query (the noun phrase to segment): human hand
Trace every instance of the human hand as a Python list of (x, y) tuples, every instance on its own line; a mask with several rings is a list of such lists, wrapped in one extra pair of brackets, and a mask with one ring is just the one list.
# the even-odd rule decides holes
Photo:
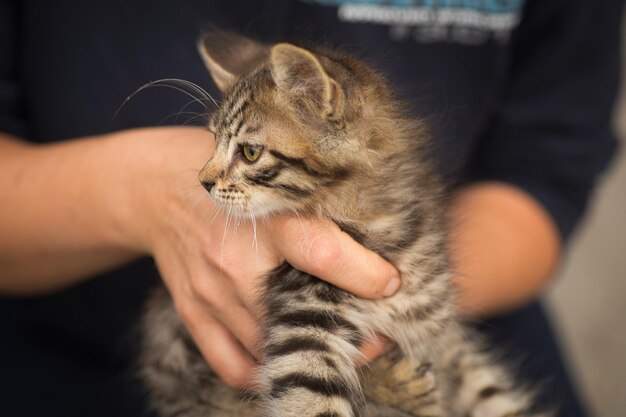
[[(144, 186), (130, 198), (129, 222), (132, 240), (138, 248), (153, 255), (164, 281), (172, 295), (177, 311), (209, 364), (229, 386), (244, 387), (258, 357), (261, 332), (255, 312), (259, 312), (259, 298), (263, 277), (267, 272), (286, 261), (296, 267), (364, 298), (379, 298), (393, 294), (399, 285), (398, 272), (380, 257), (359, 245), (333, 223), (287, 216), (278, 216), (252, 224), (249, 220), (231, 218), (213, 202), (198, 182), (197, 172), (210, 156), (214, 140), (207, 131), (189, 128), (154, 129), (150, 137), (152, 152), (145, 155), (143, 177), (135, 179)], [(365, 359), (377, 356), (382, 350), (382, 341), (370, 341), (361, 349)]]

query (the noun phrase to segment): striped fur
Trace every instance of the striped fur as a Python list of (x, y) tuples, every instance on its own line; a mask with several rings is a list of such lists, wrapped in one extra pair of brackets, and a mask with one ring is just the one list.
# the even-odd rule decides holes
[[(176, 315), (164, 290), (151, 301), (146, 318), (146, 346), (142, 361), (142, 372), (152, 390), (155, 406), (163, 416), (210, 416), (350, 417), (366, 415), (409, 415), (425, 417), (535, 417), (531, 396), (517, 387), (507, 373), (481, 346), (480, 342), (456, 321), (443, 222), (444, 191), (427, 156), (428, 133), (422, 122), (407, 117), (381, 77), (353, 58), (331, 52), (313, 52), (286, 43), (267, 47), (236, 35), (207, 34), (200, 48), (211, 73), (226, 94), (222, 105), (212, 117), (208, 127), (216, 134), (217, 146), (213, 157), (199, 174), (214, 200), (245, 218), (284, 213), (331, 219), (358, 241), (394, 263), (402, 273), (402, 287), (395, 297), (375, 301), (360, 299), (285, 263), (267, 277), (264, 354), (258, 377), (263, 390), (250, 396), (227, 389), (205, 365)], [(355, 366), (359, 345), (376, 331), (397, 342), (398, 348), (362, 370)], [(219, 62), (215, 50), (226, 47), (235, 54), (239, 47), (255, 62)], [(245, 145), (263, 146), (261, 158), (250, 164), (241, 153)]]

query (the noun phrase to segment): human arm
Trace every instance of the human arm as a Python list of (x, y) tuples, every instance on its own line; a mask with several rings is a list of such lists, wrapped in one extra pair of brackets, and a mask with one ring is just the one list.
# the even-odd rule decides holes
[[(0, 285), (3, 294), (26, 295), (49, 292), (75, 284), (101, 271), (114, 268), (142, 255), (154, 253), (170, 289), (175, 291), (187, 323), (197, 329), (210, 327), (209, 334), (221, 333), (215, 340), (224, 340), (223, 352), (236, 351), (242, 369), (246, 368), (243, 352), (232, 347), (239, 344), (231, 331), (243, 337), (254, 334), (249, 328), (255, 326), (250, 314), (243, 307), (254, 304), (253, 289), (244, 282), (249, 275), (270, 268), (280, 261), (273, 251), (279, 251), (292, 259), (301, 259), (302, 266), (312, 264), (316, 274), (328, 277), (360, 275), (344, 271), (371, 270), (372, 260), (359, 256), (358, 247), (345, 247), (355, 243), (347, 238), (339, 247), (328, 236), (346, 237), (335, 229), (330, 232), (321, 229), (330, 225), (302, 224), (296, 219), (284, 219), (282, 224), (271, 229), (259, 227), (261, 247), (280, 229), (285, 233), (281, 241), (293, 242), (301, 239), (304, 226), (316, 237), (317, 248), (324, 247), (328, 260), (320, 262), (316, 257), (320, 250), (302, 245), (287, 245), (278, 249), (270, 248), (257, 259), (255, 254), (241, 255), (242, 248), (251, 248), (251, 231), (243, 229), (236, 235), (232, 229), (221, 247), (225, 220), (217, 217), (213, 220), (215, 208), (197, 183), (196, 172), (211, 154), (211, 135), (198, 129), (160, 128), (135, 130), (41, 146), (36, 146), (5, 135), (0, 141), (0, 188), (7, 197), (0, 205)], [(496, 280), (490, 284), (480, 269), (493, 269), (482, 259), (477, 264), (469, 259), (461, 269), (473, 271), (474, 279), (487, 285), (474, 286), (465, 303), (482, 312), (487, 312), (499, 307), (505, 298), (484, 297), (485, 289), (494, 289), (494, 283), (525, 284), (525, 280)], [(184, 300), (207, 297), (215, 304), (215, 295), (233, 291), (229, 282), (208, 279), (210, 275), (219, 276), (218, 265), (211, 265), (211, 271), (202, 271), (207, 255), (197, 252), (202, 250), (209, 252), (213, 263), (221, 262), (236, 282), (236, 297), (246, 299), (235, 312), (226, 313), (227, 306), (204, 308), (207, 301), (189, 302)], [(359, 283), (338, 283), (364, 296), (374, 296), (382, 291), (381, 287), (368, 288), (367, 277)], [(209, 222), (203, 243), (193, 242), (194, 233), (184, 227), (198, 228), (202, 222)], [(477, 204), (475, 198), (465, 196), (456, 203), (461, 207)], [(254, 260), (254, 264), (242, 269), (235, 255)], [(156, 217), (172, 218), (172, 225), (151, 224)], [(191, 277), (177, 278), (186, 267), (196, 268)], [(497, 239), (481, 240), (487, 245), (490, 241), (499, 249), (505, 248)], [(246, 337), (246, 344), (251, 350), (256, 343), (253, 337)], [(482, 215), (478, 206), (471, 218), (494, 217)], [(176, 227), (189, 242), (177, 241)], [(226, 326), (216, 323), (213, 315), (221, 315)], [(189, 214), (195, 211), (202, 212), (199, 219), (190, 219)], [(307, 253), (289, 253), (291, 248), (301, 247)], [(199, 261), (183, 268), (180, 261), (192, 263), (194, 256)], [(509, 254), (486, 259), (512, 259)], [(234, 378), (240, 383), (243, 379), (243, 371)], [(336, 257), (337, 251), (351, 254)], [(468, 232), (467, 224), (459, 229)], [(369, 278), (375, 285), (377, 276)], [(513, 296), (524, 292), (510, 291)], [(343, 263), (354, 258), (354, 264)]]
[[(519, 28), (512, 37), (512, 50), (507, 83), (489, 129), (482, 139), (469, 175), (470, 186), (460, 190), (452, 206), (458, 223), (469, 217), (462, 213), (484, 206), (484, 216), (464, 223), (469, 231), (472, 224), (483, 225), (481, 234), (463, 231), (465, 247), (454, 250), (462, 258), (487, 258), (492, 252), (496, 257), (500, 250), (496, 246), (490, 250), (478, 236), (502, 234), (501, 242), (519, 251), (528, 237), (532, 239), (525, 263), (505, 264), (500, 272), (502, 279), (485, 288), (504, 302), (507, 298), (506, 292), (499, 296), (496, 290), (507, 283), (504, 277), (514, 276), (515, 272), (535, 268), (537, 273), (526, 276), (529, 286), (541, 286), (556, 261), (550, 262), (556, 241), (557, 253), (562, 251), (583, 214), (597, 178), (606, 169), (616, 148), (611, 119), (618, 83), (622, 0), (594, 2), (552, 0), (548, 2), (529, 1)], [(462, 292), (472, 293), (469, 275), (477, 286), (482, 279), (468, 269), (468, 278), (459, 277)], [(524, 212), (531, 216), (533, 210), (536, 225), (544, 223), (544, 228), (537, 228), (518, 217)], [(505, 183), (513, 193), (501, 194)], [(522, 208), (524, 197), (527, 201), (527, 209)], [(468, 207), (455, 208), (459, 203)]]
[[(0, 144), (0, 188), (13, 197), (0, 205), (0, 269), (0, 288), (3, 293), (24, 294), (47, 292), (74, 284), (102, 270), (116, 267), (143, 254), (153, 254), (185, 320), (208, 359), (231, 385), (242, 385), (255, 363), (245, 350), (253, 351), (258, 337), (256, 323), (248, 309), (255, 302), (254, 288), (248, 278), (281, 262), (275, 256), (295, 259), (318, 275), (332, 278), (361, 276), (376, 261), (360, 255), (358, 246), (331, 225), (310, 224), (304, 219), (284, 218), (281, 223), (258, 228), (260, 247), (259, 259), (252, 247), (252, 231), (241, 224), (237, 234), (232, 228), (224, 240), (224, 219), (216, 216), (204, 191), (196, 182), (197, 170), (211, 153), (211, 136), (198, 129), (159, 128), (119, 132), (115, 134), (38, 147), (7, 138)], [(502, 184), (481, 184), (460, 192), (451, 205), (451, 213), (458, 213), (452, 233), (458, 283), (461, 288), (460, 310), (473, 317), (513, 307), (533, 296), (545, 280), (556, 256), (553, 226), (538, 207)], [(369, 289), (366, 279), (358, 283), (336, 282), (366, 297), (382, 292), (382, 286)], [(304, 227), (318, 244), (314, 247), (290, 243), (302, 241)], [(364, 348), (366, 356), (373, 357), (381, 350), (380, 344)], [(542, 251), (534, 238), (537, 234), (553, 238), (537, 239), (553, 251)], [(278, 248), (264, 246), (272, 238), (288, 244)], [(317, 248), (325, 248), (326, 260), (315, 259)], [(222, 266), (227, 272), (228, 280), (220, 278)], [(156, 218), (170, 219), (172, 223), (160, 224)], [(379, 276), (364, 275), (375, 284)], [(203, 223), (207, 234), (196, 233)], [(514, 265), (533, 265), (537, 268), (518, 268)], [(541, 262), (529, 262), (550, 254)], [(297, 247), (306, 252), (289, 253)], [(197, 219), (189, 217), (199, 211)]]
[(450, 252), (454, 270), (459, 314), (465, 319), (473, 320), (511, 311), (532, 300), (548, 282), (561, 255), (561, 244), (554, 221), (546, 211), (532, 196), (510, 184), (495, 182), (484, 182), (471, 185), (458, 191), (452, 200), (449, 208), (450, 240)]
[[(93, 274), (113, 268), (139, 256), (139, 252), (122, 239), (121, 210), (128, 205), (127, 196), (119, 185), (129, 172), (120, 168), (130, 163), (135, 154), (132, 148), (123, 153), (116, 149), (123, 137), (91, 138), (42, 146), (37, 146), (4, 133), (0, 138), (0, 188), (4, 197), (0, 202), (0, 291), (8, 295), (31, 295), (48, 292), (72, 285)], [(137, 145), (130, 142), (125, 144), (126, 149)]]
[[(242, 223), (236, 232), (232, 224), (226, 236), (224, 212), (218, 212), (197, 179), (197, 171), (212, 153), (212, 135), (200, 128), (149, 128), (126, 131), (46, 145), (32, 145), (5, 134), (0, 141), (0, 191), (5, 198), (0, 199), (0, 293), (7, 295), (28, 295), (48, 293), (77, 283), (98, 272), (116, 267), (145, 254), (153, 255), (182, 317), (206, 358), (217, 372), (231, 385), (241, 385), (254, 364), (251, 354), (259, 338), (256, 321), (251, 312), (258, 296), (255, 277), (286, 260), (364, 297), (379, 297), (395, 271), (378, 256), (361, 248), (334, 225), (287, 218), (280, 218), (257, 224), (258, 250), (252, 246), (252, 228)], [(309, 245), (301, 244), (306, 234)]]

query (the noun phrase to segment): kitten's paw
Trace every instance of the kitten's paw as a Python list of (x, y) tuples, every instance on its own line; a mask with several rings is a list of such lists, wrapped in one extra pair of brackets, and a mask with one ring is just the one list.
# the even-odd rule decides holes
[(393, 408), (415, 416), (443, 416), (444, 414), (439, 404), (435, 375), (430, 364), (411, 361), (397, 349), (392, 352), (385, 354), (374, 361), (369, 369), (364, 371), (363, 380), (365, 392), (369, 399), (375, 403)]

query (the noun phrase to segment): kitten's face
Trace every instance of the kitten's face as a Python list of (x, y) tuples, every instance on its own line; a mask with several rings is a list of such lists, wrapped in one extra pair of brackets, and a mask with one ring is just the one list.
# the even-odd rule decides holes
[(262, 216), (280, 212), (306, 212), (322, 202), (339, 185), (356, 172), (355, 161), (362, 160), (363, 147), (346, 122), (346, 91), (333, 79), (328, 76), (315, 56), (309, 52), (291, 45), (281, 44), (271, 49), (266, 60), (250, 73), (239, 76), (216, 78), (224, 75), (224, 68), (211, 69), (213, 57), (208, 57), (209, 68), (217, 83), (226, 93), (224, 101), (209, 123), (209, 129), (215, 133), (217, 145), (213, 156), (201, 171), (199, 178), (214, 200), (232, 212), (244, 216)]
[(252, 214), (260, 216), (274, 212), (298, 209), (296, 194), (303, 196), (309, 193), (309, 189), (280, 158), (284, 153), (279, 150), (285, 131), (275, 127), (280, 121), (270, 120), (268, 116), (260, 114), (257, 104), (247, 95), (242, 99), (237, 99), (232, 95), (226, 99), (224, 104), (213, 117), (209, 126), (216, 136), (216, 148), (213, 156), (201, 171), (199, 176), (201, 181), (213, 199), (225, 208), (233, 209), (235, 213), (246, 216)]
[[(350, 169), (349, 158), (341, 157), (345, 152), (359, 152), (347, 141), (340, 146), (323, 145), (319, 139), (328, 133), (297, 122), (289, 109), (282, 106), (276, 96), (281, 93), (270, 86), (265, 91), (257, 85), (253, 89), (246, 82), (237, 85), (224, 101), (223, 105), (212, 117), (208, 128), (216, 134), (216, 148), (213, 156), (200, 172), (199, 178), (214, 200), (224, 207), (240, 215), (257, 217), (279, 212), (303, 212), (321, 200), (336, 185), (348, 178)], [(324, 151), (334, 153), (334, 158), (329, 154), (324, 155)]]

